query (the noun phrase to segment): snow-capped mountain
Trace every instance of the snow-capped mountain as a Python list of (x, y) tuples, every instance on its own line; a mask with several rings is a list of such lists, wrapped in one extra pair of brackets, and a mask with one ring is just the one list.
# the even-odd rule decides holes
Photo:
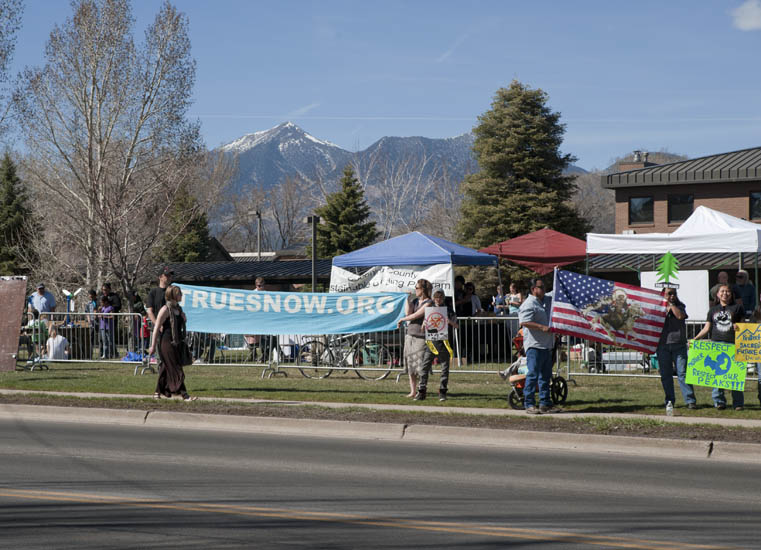
[(308, 180), (327, 174), (333, 175), (351, 160), (353, 154), (333, 144), (313, 137), (291, 122), (286, 122), (268, 130), (246, 135), (220, 148), (224, 152), (236, 156), (238, 161), (238, 176), (233, 185), (236, 189), (252, 185), (268, 188), (280, 182), (288, 176), (299, 176)]
[[(291, 122), (285, 122), (271, 129), (248, 134), (219, 148), (224, 152), (237, 157), (239, 174), (233, 183), (234, 189), (244, 189), (249, 186), (260, 186), (266, 189), (289, 177), (297, 176), (311, 182), (319, 178), (325, 181), (335, 181), (339, 179), (345, 166), (350, 162), (359, 169), (361, 177), (369, 184), (379, 183), (392, 170), (419, 171), (421, 177), (441, 177), (443, 173), (451, 182), (460, 182), (466, 174), (477, 171), (477, 165), (472, 154), (473, 134), (467, 133), (456, 137), (441, 139), (418, 137), (384, 137), (362, 151), (353, 153), (334, 144), (312, 136)], [(584, 170), (571, 165), (569, 172), (577, 173)]]

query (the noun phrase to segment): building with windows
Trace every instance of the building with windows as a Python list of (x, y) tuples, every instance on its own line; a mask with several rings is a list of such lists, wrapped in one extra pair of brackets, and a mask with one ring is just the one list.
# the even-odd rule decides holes
[(647, 161), (647, 154), (636, 151), (632, 162), (620, 165), (620, 172), (602, 176), (601, 187), (615, 190), (615, 232), (650, 233), (654, 232), (669, 233), (674, 231), (683, 221), (687, 219), (696, 207), (702, 205), (744, 219), (761, 223), (761, 147), (742, 150), (659, 165)]

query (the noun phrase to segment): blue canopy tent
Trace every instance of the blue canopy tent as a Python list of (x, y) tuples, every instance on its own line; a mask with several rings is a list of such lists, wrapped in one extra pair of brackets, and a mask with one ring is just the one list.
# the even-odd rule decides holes
[[(447, 264), (465, 266), (492, 266), (497, 268), (498, 277), (501, 285), (501, 276), (497, 257), (436, 237), (416, 231), (386, 240), (349, 253), (334, 257), (333, 266), (344, 268), (357, 267), (425, 265)], [(461, 360), (459, 340), (459, 330), (455, 330), (456, 348), (456, 355), (459, 364)], [(454, 289), (454, 275), (452, 271), (452, 289)]]
[(493, 266), (498, 268), (498, 258), (490, 254), (482, 253), (470, 248), (436, 237), (416, 231), (386, 240), (349, 253), (334, 257), (332, 265), (340, 267), (364, 267), (381, 266), (449, 264), (464, 266)]

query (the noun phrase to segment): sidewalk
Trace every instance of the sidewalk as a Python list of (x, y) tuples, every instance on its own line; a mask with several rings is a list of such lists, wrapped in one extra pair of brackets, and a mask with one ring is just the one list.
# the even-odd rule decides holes
[[(698, 440), (685, 440), (607, 435), (598, 435), (483, 428), (469, 428), (440, 425), (360, 422), (352, 421), (221, 415), (184, 412), (151, 410), (148, 405), (152, 400), (151, 396), (141, 395), (66, 392), (47, 392), (0, 389), (0, 395), (25, 394), (40, 394), (89, 398), (137, 398), (146, 400), (146, 409), (98, 409), (75, 407), (0, 404), (0, 418), (62, 422), (113, 424), (144, 428), (179, 428), (315, 437), (348, 438), (416, 443), (574, 452), (646, 456), (658, 459), (688, 459), (761, 464), (761, 444)], [(335, 403), (228, 398), (199, 398), (199, 402), (210, 401), (233, 403), (262, 403), (296, 406), (312, 405), (334, 408), (362, 408), (376, 410), (515, 416), (525, 416), (525, 412), (508, 409), (488, 409), (433, 406)], [(551, 416), (555, 418), (604, 417), (650, 419), (683, 424), (707, 424), (761, 428), (761, 420), (622, 414), (578, 413), (569, 412)]]
[[(274, 404), (290, 406), (299, 406), (310, 405), (337, 409), (346, 408), (361, 408), (374, 410), (444, 413), (525, 417), (526, 413), (521, 410), (515, 410), (508, 407), (502, 408), (456, 407), (419, 405), (347, 403), (343, 402), (326, 402), (283, 400), (272, 400), (247, 398), (199, 397), (198, 401), (215, 401), (231, 403), (245, 403)], [(675, 409), (674, 416), (621, 413), (584, 413), (567, 411), (551, 417), (556, 418), (597, 418), (601, 417), (633, 419), (649, 419), (672, 423), (691, 424), (709, 424), (750, 428), (761, 428), (761, 419), (752, 419), (680, 416), (679, 409)], [(15, 395), (30, 394), (78, 397), (83, 398), (109, 398), (150, 399), (152, 396), (141, 394), (115, 394), (80, 392), (64, 392), (0, 389), (0, 395)]]

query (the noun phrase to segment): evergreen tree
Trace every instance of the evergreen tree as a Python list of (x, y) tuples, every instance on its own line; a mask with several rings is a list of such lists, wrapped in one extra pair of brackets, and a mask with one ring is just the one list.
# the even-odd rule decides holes
[(533, 90), (514, 80), (507, 89), (502, 88), (497, 91), (491, 109), (479, 117), (479, 123), (474, 129), (475, 139), (473, 148), (481, 171), (466, 177), (462, 189), (464, 196), (459, 230), (463, 241), (470, 246), (479, 248), (546, 227), (568, 234), (583, 238), (589, 227), (569, 201), (575, 189), (574, 176), (565, 176), (562, 171), (576, 159), (570, 155), (562, 155), (559, 150), (565, 130), (558, 112), (552, 112), (547, 105), (548, 95), (540, 89)]
[(379, 235), (375, 222), (369, 220), (370, 208), (365, 199), (363, 190), (351, 166), (347, 165), (344, 169), (344, 173), (341, 182), (342, 186), (341, 190), (328, 195), (326, 204), (316, 209), (316, 214), (321, 218), (317, 228), (317, 256), (323, 258), (328, 258), (355, 250), (372, 244)]
[(206, 261), (210, 252), (210, 241), (207, 214), (199, 208), (196, 198), (183, 187), (178, 193), (172, 206), (168, 226), (168, 234), (174, 238), (165, 245), (159, 256), (162, 262), (195, 262)]
[(25, 189), (17, 175), (16, 168), (8, 153), (4, 154), (0, 167), (0, 275), (13, 275), (26, 274), (29, 270), (22, 258), (21, 251), (28, 257), (31, 252), (30, 242), (32, 237), (31, 224), (31, 211)]

